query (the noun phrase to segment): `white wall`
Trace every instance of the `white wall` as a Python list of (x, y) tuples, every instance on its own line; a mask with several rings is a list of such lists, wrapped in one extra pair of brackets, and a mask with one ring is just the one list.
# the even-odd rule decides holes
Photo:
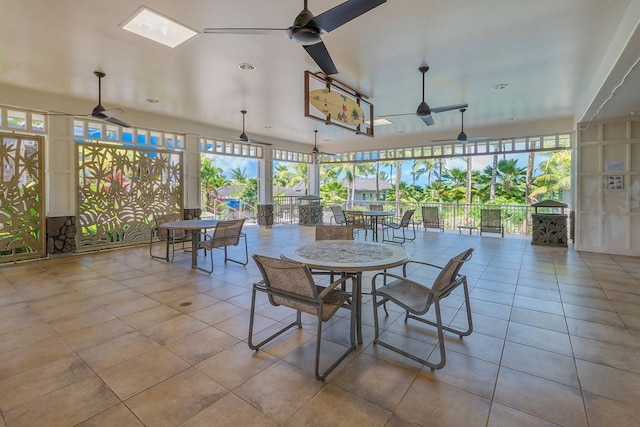
[[(615, 254), (640, 256), (640, 118), (623, 118), (591, 123), (585, 130), (586, 124), (580, 124), (577, 130), (576, 171), (577, 204), (576, 209), (576, 249), (586, 251)], [(610, 177), (620, 177), (622, 181), (622, 188), (610, 188)]]

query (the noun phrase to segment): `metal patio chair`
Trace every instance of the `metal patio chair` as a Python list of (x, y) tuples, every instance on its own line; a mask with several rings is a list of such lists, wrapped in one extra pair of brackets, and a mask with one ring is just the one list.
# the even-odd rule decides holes
[[(185, 241), (190, 241), (191, 233), (186, 230), (170, 230), (158, 227), (164, 223), (182, 220), (179, 213), (172, 213), (170, 214), (153, 214), (153, 220), (155, 225), (151, 230), (149, 252), (152, 259), (160, 259), (168, 262), (172, 262), (174, 258), (176, 249), (175, 250), (176, 243), (182, 243), (182, 250), (187, 251), (184, 245)], [(166, 246), (164, 255), (156, 255), (153, 251), (153, 244), (157, 241), (162, 241), (166, 243)]]
[[(403, 244), (407, 240), (415, 240), (416, 236), (415, 223), (411, 220), (415, 210), (406, 210), (399, 222), (385, 222), (382, 224), (383, 232), (383, 242), (390, 242)], [(406, 229), (412, 228), (412, 237), (407, 237)], [(402, 231), (402, 236), (396, 236), (396, 231), (400, 230)], [(388, 235), (391, 228), (392, 234), (390, 239)]]
[[(203, 268), (196, 265), (197, 268), (210, 274), (213, 272), (213, 249), (223, 248), (225, 256), (224, 262), (231, 261), (246, 266), (248, 263), (248, 251), (246, 234), (241, 231), (244, 223), (244, 219), (237, 220), (219, 221), (211, 234), (204, 232), (200, 233), (201, 239), (198, 243), (198, 247), (205, 250), (205, 257), (208, 250), (211, 252), (210, 263), (210, 269)], [(244, 251), (245, 255), (244, 260), (233, 259), (228, 256), (228, 246), (238, 246), (242, 238), (244, 241)]]
[[(374, 312), (374, 323), (375, 333), (374, 344), (378, 344), (430, 367), (432, 370), (444, 367), (446, 362), (444, 331), (452, 332), (462, 337), (471, 334), (473, 329), (471, 312), (469, 300), (469, 293), (466, 276), (459, 274), (462, 265), (472, 257), (473, 247), (448, 260), (447, 266), (442, 267), (419, 261), (408, 261), (403, 267), (403, 276), (385, 272), (376, 274), (372, 280), (372, 293)], [(422, 358), (381, 340), (378, 316), (378, 307), (388, 302), (393, 303), (405, 310), (405, 324), (409, 318), (437, 327), (438, 345), (441, 360), (437, 363), (428, 362), (428, 357)], [(459, 330), (442, 324), (441, 300), (450, 295), (455, 289), (462, 285), (463, 286), (468, 326), (467, 330)], [(420, 265), (441, 270), (439, 274), (431, 286), (420, 283), (407, 277), (407, 265)], [(427, 313), (432, 306), (435, 308), (435, 323), (421, 316)], [(382, 286), (377, 287), (378, 281), (382, 281)]]
[[(330, 372), (356, 348), (355, 330), (356, 326), (356, 309), (355, 304), (348, 304), (351, 294), (335, 288), (349, 281), (354, 285), (355, 277), (347, 274), (326, 287), (316, 285), (308, 268), (305, 264), (253, 254), (253, 258), (262, 276), (263, 280), (253, 285), (249, 327), (248, 345), (253, 350), (257, 350), (289, 329), (295, 326), (302, 329), (301, 316), (302, 311), (317, 316), (317, 325), (315, 363), (315, 377), (322, 382)], [(350, 329), (350, 347), (326, 369), (321, 373), (319, 368), (322, 337), (322, 324), (332, 318), (339, 308), (348, 306), (351, 312)], [(253, 339), (254, 318), (257, 292), (262, 292), (268, 295), (269, 303), (275, 306), (284, 306), (294, 309), (297, 313), (296, 320), (255, 345)]]
[(439, 208), (431, 206), (423, 206), (422, 208), (423, 226), (425, 230), (430, 228), (439, 230), (444, 233), (444, 221), (441, 220), (439, 213)]
[(499, 233), (504, 238), (504, 228), (502, 222), (500, 209), (481, 209), (481, 220), (479, 232), (481, 236), (483, 232), (487, 233)]

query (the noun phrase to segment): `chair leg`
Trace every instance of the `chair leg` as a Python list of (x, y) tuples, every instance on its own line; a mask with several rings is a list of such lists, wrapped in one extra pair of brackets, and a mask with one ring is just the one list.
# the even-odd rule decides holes
[(225, 258), (225, 264), (228, 260), (229, 261), (246, 266), (248, 263), (248, 247), (247, 243), (246, 234), (242, 233), (239, 238), (243, 238), (244, 240), (245, 257), (244, 261), (236, 260), (228, 257), (227, 248), (227, 246), (224, 246)]
[(322, 373), (319, 372), (319, 364), (321, 344), (322, 328), (322, 313), (321, 308), (318, 314), (317, 341), (316, 346), (315, 373), (316, 379), (323, 382), (327, 375), (331, 373), (337, 365), (343, 361), (352, 351), (356, 349), (356, 336), (355, 332), (356, 322), (355, 305), (351, 304), (350, 338), (350, 347), (328, 368)]
[[(206, 269), (197, 265), (197, 259), (196, 262), (196, 267), (197, 269), (205, 272), (211, 275), (214, 269), (214, 263), (213, 250), (211, 250), (210, 263), (210, 269)], [(207, 250), (205, 248), (205, 259)], [(226, 251), (226, 246), (225, 249)]]
[(433, 370), (443, 368), (446, 363), (446, 357), (444, 337), (444, 331), (455, 333), (461, 337), (470, 335), (473, 329), (472, 324), (471, 312), (469, 302), (469, 293), (466, 281), (463, 283), (465, 296), (465, 302), (467, 313), (468, 326), (467, 330), (460, 330), (449, 327), (443, 325), (439, 299), (434, 299), (433, 306), (435, 307), (436, 319), (436, 323), (412, 314), (407, 310), (405, 314), (405, 322), (410, 318), (430, 325), (436, 327), (438, 335), (438, 347), (440, 355), (440, 361), (437, 363), (430, 362), (426, 359), (420, 358), (388, 343), (384, 342), (379, 339), (377, 311), (377, 306), (382, 304), (382, 301), (376, 305), (376, 298), (374, 295), (374, 321), (375, 333), (374, 344), (379, 344), (389, 349), (427, 366)]
[(293, 322), (257, 344), (253, 344), (253, 332), (255, 309), (255, 304), (256, 290), (255, 287), (252, 291), (252, 300), (250, 313), (249, 328), (248, 345), (250, 349), (254, 350), (258, 350), (265, 344), (271, 341), (289, 329), (295, 326), (302, 328), (301, 319), (301, 312), (297, 311), (296, 321)]

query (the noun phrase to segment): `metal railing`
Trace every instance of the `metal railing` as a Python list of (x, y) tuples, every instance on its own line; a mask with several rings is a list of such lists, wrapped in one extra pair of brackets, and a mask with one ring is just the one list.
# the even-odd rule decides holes
[(220, 201), (214, 201), (205, 205), (203, 209), (202, 216), (203, 218), (220, 220), (245, 219), (245, 223), (257, 223), (257, 207), (253, 205), (240, 200), (237, 207), (228, 204)]
[[(350, 204), (345, 201), (329, 202), (321, 202), (323, 206), (323, 223), (330, 223), (332, 215), (330, 206), (338, 205), (344, 209), (363, 210), (368, 210), (371, 204), (381, 204), (384, 211), (394, 211), (399, 218), (405, 210), (416, 209), (413, 218), (418, 227), (423, 225), (422, 206), (438, 206), (440, 218), (443, 222), (445, 230), (458, 231), (459, 226), (480, 226), (481, 209), (500, 209), (501, 211), (505, 235), (518, 236), (530, 236), (532, 227), (531, 215), (535, 210), (529, 205), (506, 205), (484, 204), (445, 203), (406, 202), (384, 201), (366, 201), (358, 200)], [(299, 222), (298, 211), (298, 196), (280, 196), (274, 198), (274, 224), (294, 224)], [(544, 213), (539, 207), (538, 212)], [(568, 213), (571, 208), (567, 208)]]

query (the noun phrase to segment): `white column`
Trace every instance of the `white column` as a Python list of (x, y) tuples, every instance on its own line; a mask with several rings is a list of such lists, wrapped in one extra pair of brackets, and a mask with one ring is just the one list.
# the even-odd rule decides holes
[(185, 149), (183, 161), (184, 168), (183, 181), (183, 196), (184, 200), (183, 207), (186, 209), (192, 209), (203, 208), (201, 198), (200, 173), (201, 164), (200, 163), (199, 140), (199, 135), (187, 134), (185, 137)]
[(264, 158), (258, 161), (258, 204), (265, 205), (273, 205), (273, 161), (272, 150), (268, 148), (263, 149), (264, 154)]
[(48, 139), (45, 143), (45, 155), (46, 205), (46, 213), (47, 217), (76, 216), (76, 184), (77, 180), (76, 171), (77, 156), (73, 136), (73, 119), (65, 116), (49, 116)]
[(319, 190), (320, 184), (320, 166), (316, 160), (312, 164), (308, 165), (308, 194), (311, 195), (320, 196)]

